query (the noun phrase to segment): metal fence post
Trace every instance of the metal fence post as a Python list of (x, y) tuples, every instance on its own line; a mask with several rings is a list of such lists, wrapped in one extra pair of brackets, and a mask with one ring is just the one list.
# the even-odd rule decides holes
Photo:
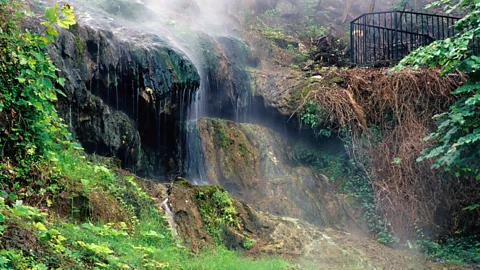
[(398, 61), (398, 52), (399, 48), (398, 39), (398, 17), (396, 9), (394, 12), (394, 43), (392, 47), (395, 51), (394, 52), (394, 60), (397, 61)]
[(354, 22), (353, 20), (350, 24), (350, 60), (352, 64), (357, 64), (355, 63), (354, 62), (355, 57), (354, 38)]

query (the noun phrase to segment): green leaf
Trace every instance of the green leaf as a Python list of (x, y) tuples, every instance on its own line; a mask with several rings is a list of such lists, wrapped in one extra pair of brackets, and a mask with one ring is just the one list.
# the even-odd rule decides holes
[(0, 222), (5, 222), (5, 217), (1, 212), (0, 215)]
[(36, 61), (34, 59), (30, 57), (28, 60), (28, 63), (31, 68), (34, 68), (36, 64)]
[(65, 79), (63, 78), (59, 78), (57, 81), (60, 86), (65, 87)]
[(42, 22), (41, 24), (45, 26), (47, 28), (46, 31), (47, 34), (53, 36), (58, 36), (58, 32), (55, 30), (51, 24), (46, 22)]
[(64, 18), (58, 21), (58, 26), (62, 28), (69, 29), (70, 26), (75, 24), (76, 23), (75, 20), (69, 17), (65, 17), (67, 18)]
[(0, 265), (4, 265), (9, 263), (10, 262), (10, 258), (9, 260), (8, 258), (3, 256), (4, 255), (0, 255)]
[(58, 21), (58, 18), (57, 9), (53, 7), (48, 7), (50, 8), (46, 8), (45, 13), (45, 15), (46, 19), (52, 23), (54, 23)]

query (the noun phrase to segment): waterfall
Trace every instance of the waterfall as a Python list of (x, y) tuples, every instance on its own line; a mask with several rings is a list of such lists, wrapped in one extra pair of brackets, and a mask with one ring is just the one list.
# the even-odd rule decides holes
[(176, 225), (174, 219), (174, 214), (171, 210), (171, 209), (169, 205), (169, 199), (167, 198), (160, 204), (160, 208), (163, 209), (169, 225), (170, 227), (173, 239), (175, 239), (177, 235), (176, 229)]
[(110, 101), (110, 65), (108, 65), (107, 68), (107, 96), (106, 103), (110, 105), (111, 104)]
[(99, 37), (99, 40), (97, 44), (97, 56), (96, 63), (97, 67), (96, 76), (96, 89), (95, 94), (98, 94), (99, 92), (100, 75), (100, 44), (101, 40)]
[(205, 116), (204, 107), (202, 96), (205, 92), (206, 85), (208, 84), (208, 77), (206, 76), (202, 80), (199, 89), (194, 93), (192, 98), (193, 100), (190, 104), (188, 114), (188, 118), (186, 122), (186, 127), (185, 132), (186, 138), (185, 166), (185, 172), (188, 180), (195, 185), (208, 185), (208, 180), (206, 174), (206, 167), (202, 144), (199, 132), (198, 133), (197, 123), (200, 118)]
[(119, 108), (119, 101), (118, 88), (118, 84), (117, 69), (115, 69), (115, 79), (114, 84), (115, 84), (116, 100), (116, 109), (118, 112)]

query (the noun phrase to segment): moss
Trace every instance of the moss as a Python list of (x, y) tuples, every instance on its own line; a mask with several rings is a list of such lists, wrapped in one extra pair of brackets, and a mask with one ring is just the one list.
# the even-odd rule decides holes
[(220, 232), (227, 227), (239, 227), (238, 215), (231, 198), (227, 191), (218, 187), (208, 187), (206, 186), (197, 188), (196, 193), (196, 204), (202, 218), (202, 220), (206, 226), (207, 230), (212, 237), (216, 240), (217, 244), (222, 244)]
[(215, 131), (216, 133), (216, 137), (218, 145), (219, 145), (223, 148), (227, 148), (229, 144), (229, 139), (227, 134), (225, 130), (221, 124), (220, 124)]
[(238, 148), (244, 159), (246, 165), (248, 166), (250, 162), (249, 161), (249, 156), (250, 152), (248, 148), (244, 143), (240, 143), (238, 146)]
[(244, 143), (240, 143), (239, 145), (239, 149), (241, 153), (246, 154), (250, 153), (249, 152), (249, 151), (247, 147)]
[(86, 44), (84, 40), (78, 37), (73, 38), (75, 39), (75, 46), (76, 50), (79, 55), (83, 55), (83, 54), (85, 50)]

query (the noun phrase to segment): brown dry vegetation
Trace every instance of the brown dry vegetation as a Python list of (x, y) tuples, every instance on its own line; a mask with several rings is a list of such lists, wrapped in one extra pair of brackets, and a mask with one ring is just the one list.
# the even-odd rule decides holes
[(376, 197), (382, 212), (391, 224), (392, 232), (401, 239), (412, 239), (415, 234), (415, 225), (419, 225), (432, 233), (443, 235), (474, 230), (477, 222), (478, 212), (461, 211), (465, 207), (472, 204), (480, 191), (480, 184), (473, 179), (460, 179), (449, 174), (430, 168), (432, 162), (426, 161), (417, 164), (416, 160), (429, 143), (421, 140), (437, 126), (432, 118), (436, 114), (446, 111), (455, 98), (450, 93), (467, 79), (461, 74), (452, 74), (442, 78), (437, 70), (403, 70), (387, 76), (387, 69), (356, 69), (331, 71), (321, 75), (322, 79), (307, 86), (303, 92), (297, 112), (301, 111), (302, 107), (313, 101), (330, 117), (327, 124), (331, 127), (351, 127), (352, 146), (351, 156), (365, 166), (368, 177), (373, 180)]

